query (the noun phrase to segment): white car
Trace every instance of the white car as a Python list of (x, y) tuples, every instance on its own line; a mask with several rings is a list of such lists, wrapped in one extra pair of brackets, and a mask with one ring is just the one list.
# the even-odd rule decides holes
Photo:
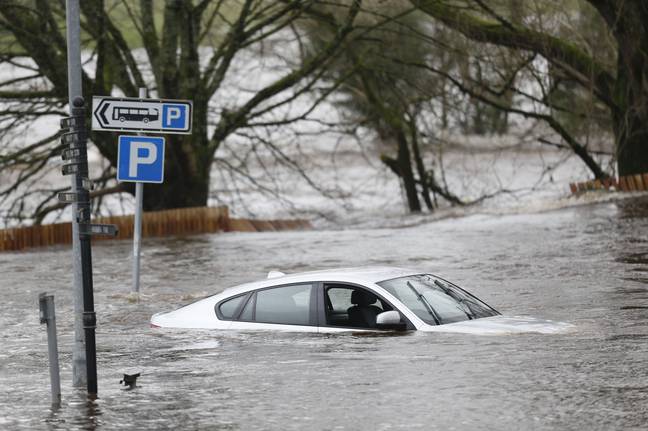
[(411, 330), (430, 332), (438, 331), (486, 334), (497, 334), (527, 332), (554, 333), (570, 328), (569, 324), (529, 318), (503, 316), (494, 309), (459, 287), (437, 276), (423, 272), (391, 267), (371, 267), (367, 268), (351, 268), (300, 273), (287, 275), (273, 270), (265, 280), (239, 285), (170, 312), (154, 314), (151, 319), (151, 327), (251, 330), (274, 330), (328, 333), (350, 331)]

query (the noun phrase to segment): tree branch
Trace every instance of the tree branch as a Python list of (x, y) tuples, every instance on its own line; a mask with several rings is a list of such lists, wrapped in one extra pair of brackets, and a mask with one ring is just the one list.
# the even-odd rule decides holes
[(450, 6), (446, 0), (410, 0), (411, 3), (422, 11), (472, 40), (493, 44), (510, 48), (536, 52), (564, 71), (581, 84), (593, 88), (597, 97), (612, 109), (617, 109), (612, 96), (615, 79), (605, 68), (575, 45), (551, 35), (511, 24), (507, 25), (482, 19), (461, 11), (456, 7)]
[(404, 65), (423, 68), (444, 77), (462, 92), (472, 97), (498, 109), (507, 112), (520, 115), (527, 118), (536, 118), (544, 121), (562, 137), (575, 154), (579, 156), (592, 172), (597, 179), (607, 178), (609, 175), (605, 173), (596, 161), (592, 158), (587, 149), (576, 141), (560, 122), (550, 115), (527, 111), (511, 107), (491, 98), (480, 92), (470, 88), (449, 73), (424, 63), (406, 62), (394, 58), (394, 62)]
[(348, 15), (336, 35), (323, 49), (310, 59), (305, 61), (302, 67), (284, 76), (256, 93), (252, 98), (236, 111), (222, 116), (220, 121), (210, 140), (210, 147), (214, 152), (222, 140), (232, 131), (245, 124), (248, 115), (256, 106), (279, 93), (290, 87), (319, 68), (335, 54), (343, 42), (353, 29), (353, 24), (358, 13), (359, 13), (362, 0), (354, 0), (349, 9)]

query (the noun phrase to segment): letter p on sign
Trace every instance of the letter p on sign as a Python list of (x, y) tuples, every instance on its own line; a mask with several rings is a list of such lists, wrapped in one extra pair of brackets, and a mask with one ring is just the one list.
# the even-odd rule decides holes
[(137, 177), (138, 169), (138, 165), (151, 165), (157, 160), (157, 149), (156, 145), (150, 142), (133, 140), (130, 144), (129, 170), (128, 177)]
[(164, 103), (162, 111), (162, 126), (165, 130), (169, 129), (171, 130), (176, 129), (180, 130), (184, 129), (188, 129), (189, 114), (188, 111), (188, 105), (178, 104), (172, 104)]
[(119, 136), (118, 147), (118, 155), (117, 180), (121, 182), (138, 182), (159, 183), (163, 183), (164, 163), (164, 137), (136, 136)]

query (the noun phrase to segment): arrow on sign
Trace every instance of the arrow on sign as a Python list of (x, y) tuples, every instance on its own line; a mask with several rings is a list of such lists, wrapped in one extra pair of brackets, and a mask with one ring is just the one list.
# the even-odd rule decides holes
[(105, 118), (105, 114), (107, 110), (110, 105), (109, 103), (105, 103), (101, 109), (99, 113), (99, 115), (104, 124), (108, 124), (108, 121), (106, 117)]

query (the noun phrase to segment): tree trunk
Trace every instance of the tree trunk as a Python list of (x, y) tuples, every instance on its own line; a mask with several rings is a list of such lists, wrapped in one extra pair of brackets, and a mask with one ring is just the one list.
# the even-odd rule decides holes
[[(182, 168), (179, 163), (180, 159), (166, 159), (165, 166), (164, 183), (160, 184), (146, 184), (145, 189), (143, 202), (144, 210), (148, 211), (166, 209), (199, 206), (203, 206), (207, 205), (209, 185), (209, 172), (196, 173), (191, 175), (187, 175), (188, 171)], [(173, 145), (172, 142), (167, 141), (167, 145)]]
[(427, 209), (431, 212), (434, 210), (434, 206), (432, 202), (427, 178), (428, 176), (420, 150), (417, 127), (415, 120), (412, 119), (408, 124), (410, 131), (412, 149), (414, 160), (420, 180), (419, 181), (421, 188), (421, 195), (426, 205)]
[(641, 173), (648, 173), (648, 37), (647, 24), (642, 21), (642, 14), (625, 14), (624, 26), (618, 25), (614, 33), (618, 44), (618, 54), (617, 77), (615, 85), (615, 101), (618, 107), (613, 113), (613, 122), (616, 141), (616, 151), (619, 175), (623, 176)]
[(416, 183), (413, 172), (410, 153), (407, 139), (405, 134), (402, 129), (400, 130), (396, 130), (396, 134), (398, 146), (397, 160), (398, 166), (406, 193), (409, 208), (410, 212), (421, 212), (421, 207), (416, 188)]
[(410, 153), (406, 136), (402, 129), (393, 126), (389, 129), (394, 132), (398, 146), (397, 157), (395, 159), (385, 154), (380, 154), (381, 161), (395, 174), (403, 181), (403, 185), (405, 189), (409, 211), (413, 213), (421, 211), (421, 207), (417, 192), (417, 181), (415, 180), (411, 163)]
[(648, 116), (634, 112), (630, 108), (624, 114), (614, 116), (615, 130), (617, 144), (616, 151), (619, 176), (623, 176), (642, 173), (648, 173)]

